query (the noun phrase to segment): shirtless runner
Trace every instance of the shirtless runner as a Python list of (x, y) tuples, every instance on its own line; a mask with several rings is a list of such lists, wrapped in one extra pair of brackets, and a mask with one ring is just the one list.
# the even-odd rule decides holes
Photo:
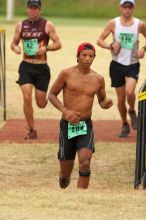
[[(49, 99), (54, 106), (62, 113), (62, 118), (60, 122), (59, 150), (58, 154), (58, 158), (60, 162), (60, 172), (59, 183), (61, 188), (65, 188), (69, 185), (70, 181), (71, 173), (73, 169), (76, 152), (78, 152), (79, 168), (79, 176), (77, 184), (77, 188), (81, 188), (85, 189), (88, 188), (89, 181), (91, 172), (90, 169), (90, 163), (92, 155), (95, 150), (94, 145), (94, 139), (93, 128), (91, 119), (93, 102), (96, 95), (100, 106), (104, 109), (109, 109), (112, 105), (112, 100), (106, 97), (105, 86), (104, 78), (93, 70), (90, 67), (95, 57), (95, 50), (94, 46), (90, 43), (85, 43), (80, 44), (77, 51), (77, 59), (78, 65), (62, 70), (60, 74), (52, 86), (49, 95)], [(57, 96), (62, 90), (63, 94), (63, 103), (59, 100)]]

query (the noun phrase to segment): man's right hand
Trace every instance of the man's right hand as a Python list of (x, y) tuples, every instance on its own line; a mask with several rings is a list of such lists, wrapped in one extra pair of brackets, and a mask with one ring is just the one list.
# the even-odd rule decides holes
[(14, 47), (13, 50), (17, 55), (21, 54), (21, 49), (18, 45)]
[(111, 45), (111, 51), (114, 55), (118, 55), (120, 51), (121, 47), (120, 43), (116, 42), (113, 42)]
[(79, 123), (80, 119), (80, 112), (70, 110), (66, 109), (65, 109), (63, 113), (63, 117), (64, 119), (65, 120), (71, 123), (75, 124)]
[(42, 46), (38, 49), (37, 54), (38, 55), (44, 55), (46, 52), (46, 46)]

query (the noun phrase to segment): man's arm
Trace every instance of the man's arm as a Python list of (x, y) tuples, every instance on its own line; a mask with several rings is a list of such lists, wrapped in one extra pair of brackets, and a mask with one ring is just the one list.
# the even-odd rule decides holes
[(61, 91), (62, 90), (65, 88), (66, 84), (66, 79), (68, 74), (64, 71), (62, 71), (56, 80), (53, 84), (51, 88), (49, 93), (48, 98), (50, 101), (54, 106), (56, 108), (61, 112), (62, 112), (63, 118), (69, 122), (72, 123), (78, 123), (80, 120), (80, 114), (79, 112), (70, 110), (65, 107), (60, 101), (57, 96), (58, 96), (58, 95)]
[[(141, 33), (146, 39), (146, 26), (143, 21), (140, 21), (139, 26), (139, 33)], [(146, 44), (141, 48), (140, 49), (138, 52), (138, 56), (139, 58), (143, 58), (145, 54), (146, 50)]]
[(105, 40), (112, 32), (113, 34), (114, 28), (114, 20), (110, 20), (106, 25), (103, 31), (99, 37), (97, 41), (97, 45), (105, 49), (111, 50), (111, 44), (106, 43)]
[(113, 102), (110, 98), (106, 97), (105, 84), (104, 78), (100, 76), (100, 80), (99, 78), (100, 82), (100, 87), (98, 91), (97, 92), (97, 96), (99, 104), (101, 108), (106, 109), (110, 108), (113, 104)]
[(120, 43), (115, 41), (111, 43), (110, 44), (105, 41), (106, 38), (112, 33), (114, 36), (115, 26), (115, 22), (114, 20), (110, 20), (107, 24), (103, 31), (99, 37), (99, 39), (97, 41), (97, 45), (98, 45), (103, 48), (106, 49), (110, 50), (113, 54), (117, 55), (120, 51), (121, 48)]
[(39, 50), (37, 51), (37, 55), (41, 55), (46, 53), (46, 51), (54, 51), (58, 50), (62, 47), (59, 37), (56, 32), (54, 24), (48, 21), (47, 21), (46, 25), (45, 30), (49, 37), (52, 41), (52, 43), (48, 45), (47, 46), (47, 47), (43, 45), (44, 46), (39, 47)]
[(48, 45), (47, 48), (48, 51), (54, 51), (60, 49), (62, 47), (59, 36), (57, 35), (54, 24), (52, 24), (52, 23), (48, 21), (46, 25), (46, 34), (47, 32), (49, 36), (53, 43)]
[(63, 70), (59, 75), (58, 77), (53, 84), (51, 88), (49, 93), (48, 98), (50, 101), (54, 106), (56, 108), (63, 113), (65, 108), (58, 98), (57, 95), (58, 97), (58, 95), (65, 86), (66, 76), (65, 77), (65, 73)]
[(16, 26), (14, 35), (10, 46), (13, 51), (17, 54), (21, 54), (21, 48), (19, 47), (19, 43), (21, 38), (20, 33), (21, 33), (22, 23), (21, 22), (16, 25)]

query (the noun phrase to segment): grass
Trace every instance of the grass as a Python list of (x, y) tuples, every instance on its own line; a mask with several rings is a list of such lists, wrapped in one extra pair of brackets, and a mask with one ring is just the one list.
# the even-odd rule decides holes
[(100, 143), (96, 144), (96, 151), (93, 156), (91, 166), (92, 173), (90, 181), (90, 185), (88, 190), (76, 190), (76, 184), (78, 176), (78, 162), (76, 159), (74, 169), (72, 175), (71, 185), (65, 190), (61, 190), (58, 185), (58, 181), (59, 165), (57, 159), (57, 152), (58, 148), (57, 144), (50, 145), (48, 144), (43, 144), (31, 145), (2, 143), (4, 144), (0, 144), (0, 188), (1, 196), (0, 205), (1, 219), (5, 220), (10, 219), (20, 220), (25, 219), (34, 220), (64, 220), (72, 219), (71, 220), (81, 219), (90, 220), (91, 218), (99, 220), (109, 219), (116, 220), (123, 220), (130, 219), (134, 220), (141, 219), (145, 220), (145, 209), (146, 195), (144, 191), (133, 191), (134, 172), (135, 148), (134, 144)]
[[(60, 26), (77, 26), (81, 27), (82, 25), (82, 27), (86, 26), (87, 28), (87, 26), (92, 27), (92, 26), (94, 27), (101, 26), (101, 27), (109, 20), (105, 18), (105, 19), (88, 18), (74, 18), (70, 17), (70, 18), (59, 17), (49, 16), (48, 19), (52, 21), (55, 25)], [(9, 25), (15, 25), (16, 23), (17, 22), (24, 19), (26, 17), (24, 16), (15, 16), (13, 19), (13, 21), (9, 22), (6, 21), (6, 17), (2, 16), (0, 16), (0, 22), (1, 26), (4, 26), (2, 27)]]
[[(64, 192), (51, 190), (46, 189), (44, 190), (30, 192), (23, 190), (21, 192), (9, 191), (5, 196), (2, 192), (0, 205), (2, 205), (1, 214), (1, 219), (11, 219), (20, 220), (24, 219), (35, 220), (63, 220), (63, 219), (67, 220), (69, 219), (74, 220), (78, 219), (79, 220), (83, 219), (88, 220), (92, 219), (101, 220), (111, 219), (114, 220), (126, 220), (130, 219), (135, 220), (139, 219), (144, 220), (145, 218), (145, 210), (144, 205), (140, 205), (145, 203), (145, 196), (141, 192), (140, 195), (135, 193), (131, 194), (127, 193), (126, 199), (122, 193), (117, 193), (105, 192), (97, 192), (97, 193), (90, 191), (83, 192), (83, 191), (69, 191)], [(5, 200), (10, 205), (6, 206)]]
[[(115, 16), (117, 16), (119, 12), (119, 4), (117, 0), (110, 0), (106, 1), (96, 0), (62, 0), (64, 1), (56, 0), (50, 0), (48, 1), (42, 0), (42, 11), (45, 16), (51, 16), (64, 17), (69, 18), (67, 17), (82, 18), (109, 18)], [(25, 15), (26, 7), (26, 1), (16, 0), (15, 1), (14, 14), (18, 16), (20, 16)], [(139, 0), (136, 4), (135, 15), (141, 18), (145, 18), (145, 0)], [(6, 14), (6, 1), (2, 0), (1, 1), (0, 14), (2, 15)]]
[[(0, 188), (11, 189), (25, 187), (34, 187), (40, 185), (56, 186), (55, 182), (59, 181), (58, 180), (58, 172), (56, 172), (58, 165), (57, 159), (57, 155), (58, 145), (48, 145), (50, 144), (40, 145), (39, 144), (33, 145), (27, 144), (23, 145), (13, 144), (11, 148), (9, 144), (4, 144), (6, 143), (0, 145), (0, 159), (1, 163), (0, 172)], [(115, 149), (117, 146), (117, 144), (110, 143), (110, 144), (105, 143), (101, 143), (96, 145), (96, 152), (93, 158), (92, 176), (93, 180), (91, 188), (98, 189), (107, 189), (109, 188), (114, 190), (122, 188), (126, 190), (133, 188), (134, 164), (134, 160), (135, 154), (133, 144), (124, 146), (120, 144), (120, 152), (115, 153)], [(76, 174), (73, 181), (77, 178), (78, 172), (78, 167), (76, 167)], [(112, 184), (114, 179), (116, 183)], [(125, 157), (125, 154), (130, 155)]]

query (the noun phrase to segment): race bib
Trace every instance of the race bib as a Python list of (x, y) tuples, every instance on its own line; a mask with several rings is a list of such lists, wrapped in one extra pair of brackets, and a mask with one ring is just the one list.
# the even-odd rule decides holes
[(87, 126), (85, 122), (86, 121), (81, 121), (77, 124), (68, 123), (68, 139), (70, 139), (77, 136), (82, 135), (88, 134), (87, 133)]
[(121, 47), (124, 48), (129, 49), (133, 49), (134, 47), (134, 34), (132, 33), (120, 33), (120, 39)]
[(38, 39), (31, 39), (29, 40), (25, 40), (23, 41), (23, 45), (24, 53), (27, 55), (31, 56), (36, 55), (36, 51), (37, 52), (39, 47), (38, 43)]

